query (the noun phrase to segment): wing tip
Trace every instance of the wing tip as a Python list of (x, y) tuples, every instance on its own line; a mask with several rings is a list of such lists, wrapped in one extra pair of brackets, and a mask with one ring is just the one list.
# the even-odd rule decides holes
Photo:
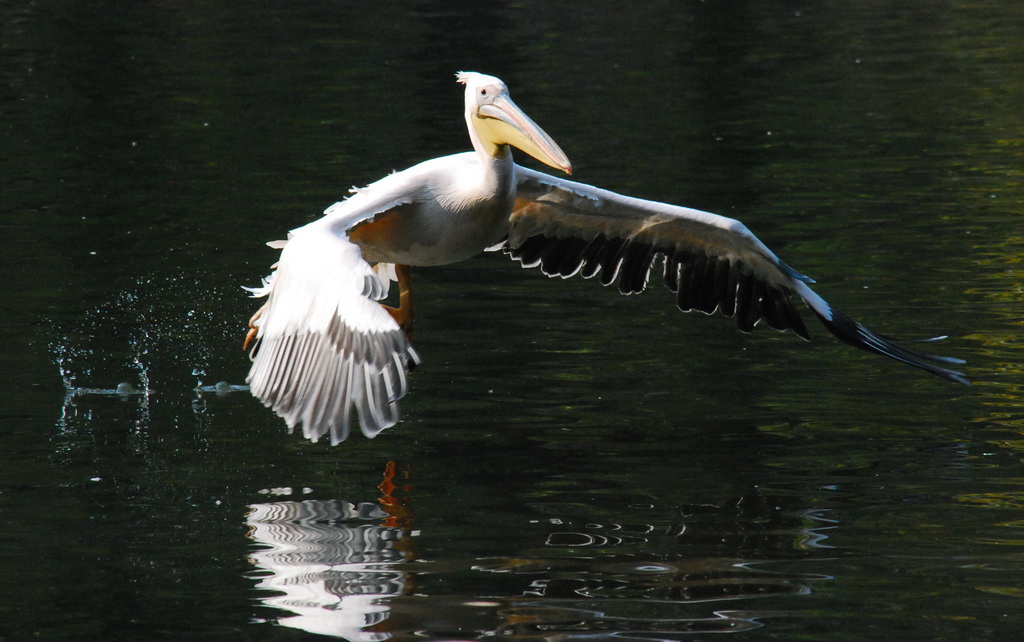
[(938, 364), (962, 365), (967, 364), (965, 360), (953, 357), (949, 357), (920, 352), (907, 348), (882, 335), (875, 333), (856, 321), (840, 313), (833, 308), (829, 308), (831, 319), (812, 308), (815, 314), (830, 332), (844, 343), (869, 352), (890, 358), (923, 370), (948, 381), (968, 386), (973, 385), (965, 373)]

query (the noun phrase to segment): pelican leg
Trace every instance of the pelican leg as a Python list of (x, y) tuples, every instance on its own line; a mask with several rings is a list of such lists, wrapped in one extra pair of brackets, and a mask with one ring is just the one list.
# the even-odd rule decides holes
[(395, 265), (395, 272), (398, 280), (399, 292), (399, 304), (397, 308), (385, 305), (383, 306), (399, 325), (402, 330), (411, 338), (414, 321), (414, 310), (411, 291), (411, 269), (409, 265)]
[(263, 313), (267, 306), (266, 304), (263, 304), (250, 319), (248, 323), (248, 327), (249, 329), (246, 335), (243, 345), (243, 350), (248, 350), (253, 340), (257, 335), (259, 329), (256, 323)]

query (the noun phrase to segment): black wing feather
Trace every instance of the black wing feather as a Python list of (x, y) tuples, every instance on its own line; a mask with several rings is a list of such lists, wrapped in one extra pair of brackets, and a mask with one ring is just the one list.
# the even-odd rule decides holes
[(790, 330), (806, 340), (810, 336), (794, 301), (802, 299), (830, 332), (846, 343), (914, 366), (951, 381), (969, 383), (963, 374), (934, 363), (954, 364), (962, 361), (911, 351), (837, 313), (807, 285), (814, 282), (783, 263), (740, 222), (701, 211), (627, 197), (593, 187), (553, 177), (516, 166), (519, 195), (511, 219), (505, 251), (528, 267), (540, 264), (546, 274), (567, 277), (579, 272), (585, 279), (598, 276), (603, 286), (615, 283), (624, 295), (644, 291), (654, 262), (663, 256), (663, 284), (675, 294), (677, 306), (684, 311), (698, 310), (734, 318), (738, 328), (748, 333), (760, 322), (778, 330)]

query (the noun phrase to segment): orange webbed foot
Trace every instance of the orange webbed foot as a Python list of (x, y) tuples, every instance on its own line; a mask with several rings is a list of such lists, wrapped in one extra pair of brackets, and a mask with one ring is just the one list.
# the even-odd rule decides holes
[(249, 350), (250, 345), (257, 336), (259, 329), (256, 323), (262, 315), (267, 305), (264, 305), (251, 317), (248, 323), (248, 327), (249, 329), (243, 343), (243, 350)]

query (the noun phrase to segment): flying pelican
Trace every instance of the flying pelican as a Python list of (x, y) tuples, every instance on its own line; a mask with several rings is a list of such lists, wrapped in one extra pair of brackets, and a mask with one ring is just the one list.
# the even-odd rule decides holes
[[(285, 420), (290, 429), (301, 423), (305, 437), (315, 441), (329, 432), (333, 445), (347, 439), (354, 409), (363, 433), (370, 438), (398, 421), (397, 401), (407, 393), (407, 372), (420, 361), (409, 337), (413, 321), (409, 266), (449, 265), (499, 245), (525, 267), (540, 266), (546, 275), (598, 277), (603, 285), (616, 283), (623, 294), (643, 292), (656, 256), (663, 256), (663, 280), (682, 311), (722, 312), (747, 333), (761, 320), (773, 328), (810, 338), (793, 299), (801, 299), (832, 334), (850, 345), (914, 366), (950, 381), (970, 384), (963, 374), (944, 366), (964, 361), (924, 354), (902, 347), (836, 311), (808, 286), (814, 281), (787, 266), (739, 221), (699, 210), (633, 198), (525, 168), (512, 162), (511, 145), (552, 167), (571, 175), (571, 163), (556, 143), (512, 102), (506, 85), (497, 77), (462, 71), (456, 77), (465, 87), (465, 118), (474, 151), (432, 159), (379, 180), (326, 209), (322, 218), (290, 232), (287, 240), (267, 244), (282, 251), (275, 270), (252, 295), (270, 297), (251, 320), (245, 348), (252, 344), (252, 365), (247, 379), (253, 394)], [(399, 308), (377, 303), (386, 297), (392, 280), (399, 285)]]

